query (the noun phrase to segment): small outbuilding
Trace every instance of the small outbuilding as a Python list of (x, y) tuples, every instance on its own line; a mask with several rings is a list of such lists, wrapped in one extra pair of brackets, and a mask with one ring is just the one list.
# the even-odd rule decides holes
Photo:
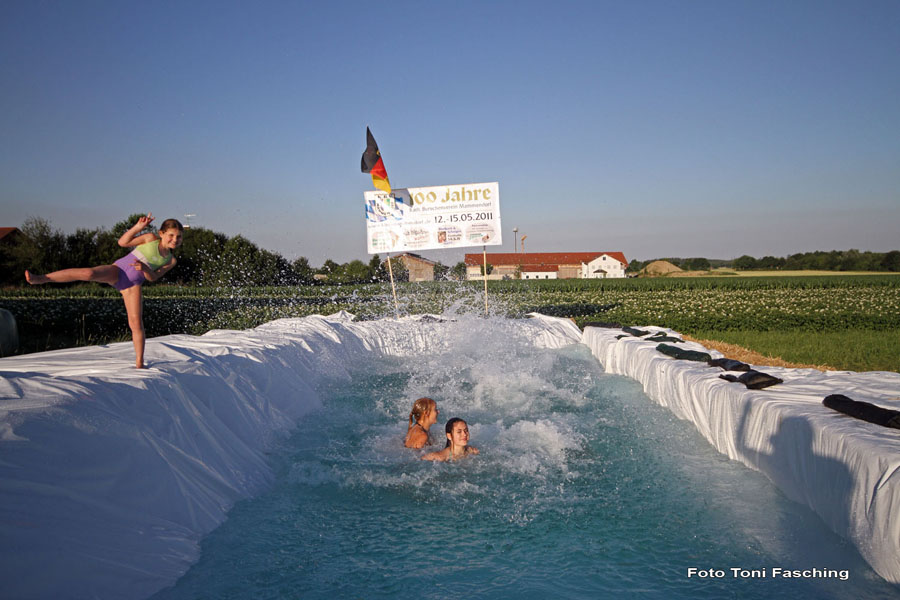
[(395, 257), (400, 260), (406, 268), (408, 272), (410, 282), (423, 281), (434, 281), (434, 268), (437, 263), (416, 254), (406, 252)]

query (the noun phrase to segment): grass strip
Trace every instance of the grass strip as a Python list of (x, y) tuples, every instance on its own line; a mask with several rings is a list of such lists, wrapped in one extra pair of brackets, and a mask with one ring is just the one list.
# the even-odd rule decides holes
[(807, 367), (831, 370), (872, 371), (900, 371), (900, 330), (845, 329), (819, 332), (796, 330), (766, 331), (745, 330), (741, 331), (722, 331), (700, 330), (690, 332), (690, 337), (709, 347), (720, 351), (728, 357), (758, 365), (800, 367)]

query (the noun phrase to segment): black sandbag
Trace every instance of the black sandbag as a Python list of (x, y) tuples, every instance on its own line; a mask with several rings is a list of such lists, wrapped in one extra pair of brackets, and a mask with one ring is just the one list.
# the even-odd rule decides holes
[(649, 331), (645, 331), (630, 327), (627, 326), (622, 328), (623, 331), (637, 337), (641, 337), (649, 335), (650, 333)]
[(707, 362), (712, 359), (708, 353), (699, 351), (687, 350), (666, 344), (662, 343), (655, 347), (657, 351), (680, 360), (686, 360), (700, 362)]
[(649, 341), (660, 342), (667, 342), (682, 343), (684, 340), (666, 335), (665, 332), (660, 331), (645, 339)]
[(846, 396), (839, 394), (833, 394), (824, 398), (823, 404), (827, 407), (852, 417), (882, 426), (900, 429), (900, 411), (887, 409), (862, 401), (853, 400)]
[(783, 380), (765, 373), (753, 370), (750, 370), (737, 377), (733, 375), (725, 374), (718, 376), (722, 379), (732, 382), (738, 382), (743, 384), (749, 389), (757, 390), (766, 388), (778, 384), (783, 383)]
[(727, 371), (749, 371), (751, 367), (747, 364), (733, 359), (723, 358), (719, 358), (708, 361), (709, 366), (715, 367), (719, 367)]

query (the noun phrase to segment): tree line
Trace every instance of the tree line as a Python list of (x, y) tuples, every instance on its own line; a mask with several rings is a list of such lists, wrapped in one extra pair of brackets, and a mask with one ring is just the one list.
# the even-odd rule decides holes
[(785, 257), (764, 256), (758, 259), (747, 254), (732, 260), (721, 260), (702, 258), (662, 258), (643, 261), (633, 260), (629, 265), (627, 273), (636, 273), (655, 260), (667, 261), (684, 270), (701, 271), (719, 267), (732, 268), (738, 270), (816, 270), (839, 271), (869, 271), (900, 272), (900, 251), (896, 250), (882, 253), (852, 249), (843, 251), (835, 250), (798, 253)]
[[(164, 281), (191, 285), (233, 287), (279, 285), (352, 284), (389, 281), (387, 265), (376, 253), (367, 263), (357, 259), (342, 264), (329, 259), (319, 268), (312, 267), (304, 256), (290, 262), (280, 254), (263, 249), (241, 235), (231, 237), (202, 227), (185, 229), (183, 245), (177, 252), (178, 266)], [(24, 270), (29, 269), (42, 274), (66, 268), (111, 264), (125, 253), (116, 241), (143, 215), (134, 214), (110, 228), (78, 229), (70, 235), (54, 229), (48, 220), (32, 217), (26, 220), (17, 236), (8, 235), (0, 243), (0, 285), (24, 285)], [(747, 255), (731, 260), (696, 258), (661, 258), (685, 270), (703, 271), (718, 267), (728, 267), (740, 270), (811, 270), (900, 272), (900, 250), (881, 253), (852, 249), (799, 253), (784, 257), (765, 256), (759, 259)], [(451, 267), (436, 263), (434, 270), (435, 279), (466, 279), (466, 265), (461, 262)], [(408, 281), (408, 271), (400, 259), (392, 258), (391, 263), (395, 281)], [(636, 273), (652, 261), (632, 260), (627, 273)]]
[[(184, 230), (183, 245), (175, 252), (179, 264), (163, 281), (193, 285), (231, 287), (279, 285), (349, 284), (389, 281), (388, 267), (376, 253), (368, 262), (354, 260), (341, 264), (329, 259), (318, 269), (312, 267), (305, 256), (290, 262), (278, 253), (262, 249), (241, 235), (231, 237), (202, 227), (192, 227)], [(6, 237), (0, 245), (0, 285), (24, 284), (24, 269), (43, 274), (61, 269), (111, 264), (126, 253), (117, 243), (121, 235), (136, 223), (141, 214), (134, 214), (110, 228), (78, 229), (69, 235), (53, 228), (47, 219), (31, 217), (19, 229), (20, 235)], [(408, 281), (408, 270), (398, 258), (391, 258), (391, 264), (395, 281)], [(438, 263), (435, 267), (435, 278), (444, 277), (460, 269), (446, 267)]]

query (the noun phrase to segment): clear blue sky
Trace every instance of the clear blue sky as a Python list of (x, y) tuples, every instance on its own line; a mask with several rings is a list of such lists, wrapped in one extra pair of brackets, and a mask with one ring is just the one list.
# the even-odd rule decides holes
[[(406, 2), (167, 2), (2, 0), (0, 9), (0, 226), (19, 226), (30, 215), (47, 218), (60, 230), (112, 225), (133, 212), (150, 211), (161, 218), (196, 213), (193, 223), (232, 235), (241, 233), (262, 247), (319, 265), (326, 259), (366, 259), (363, 194), (372, 181), (358, 170), (367, 125), (371, 126), (395, 188), (499, 180), (505, 245), (489, 249), (513, 251), (513, 226), (528, 236), (527, 251), (622, 250), (630, 260), (667, 256), (723, 258), (850, 248), (883, 252), (900, 246), (900, 1), (834, 1)], [(451, 265), (463, 252), (424, 252)]]

